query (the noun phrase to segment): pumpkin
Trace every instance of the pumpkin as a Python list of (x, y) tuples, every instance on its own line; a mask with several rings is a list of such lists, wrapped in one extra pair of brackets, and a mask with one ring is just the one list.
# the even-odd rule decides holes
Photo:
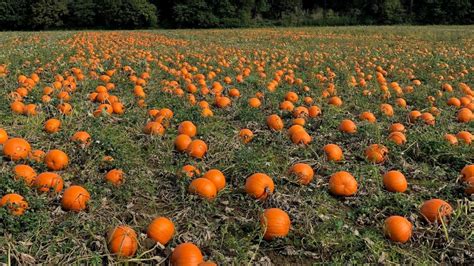
[(385, 114), (386, 116), (391, 117), (395, 114), (394, 113), (393, 107), (389, 104), (383, 103), (385, 104), (381, 104), (380, 107), (381, 112)]
[(27, 165), (17, 165), (13, 168), (15, 176), (13, 177), (17, 180), (22, 180), (29, 186), (31, 186), (33, 183), (35, 179), (37, 174), (33, 168)]
[(341, 161), (343, 158), (343, 152), (341, 148), (338, 145), (334, 144), (328, 144), (324, 146), (323, 149), (326, 155), (327, 160), (330, 161)]
[(283, 129), (284, 125), (282, 120), (278, 115), (274, 114), (271, 115), (266, 118), (267, 126), (272, 130), (276, 131), (280, 131)]
[(201, 112), (201, 115), (204, 117), (212, 117), (213, 115), (213, 111), (209, 108), (203, 108)]
[(271, 208), (265, 210), (260, 219), (260, 222), (264, 232), (263, 238), (266, 240), (273, 240), (271, 239), (286, 237), (289, 232), (291, 224), (291, 220), (286, 212), (278, 208)]
[(413, 225), (406, 218), (399, 216), (390, 216), (385, 220), (384, 227), (384, 231), (387, 237), (388, 236), (392, 241), (396, 242), (405, 243), (411, 238)]
[(12, 193), (13, 194), (7, 194), (0, 199), (0, 207), (6, 207), (10, 214), (14, 215), (15, 216), (20, 216), (24, 214), (28, 207), (28, 203), (27, 202), (21, 195)]
[(86, 207), (86, 205), (90, 198), (90, 195), (88, 191), (84, 188), (80, 186), (77, 186), (73, 185), (68, 188), (64, 191), (63, 196), (61, 201), (61, 205), (64, 210), (66, 210), (78, 212), (84, 210)]
[(448, 216), (450, 216), (453, 210), (450, 204), (440, 199), (432, 199), (424, 202), (421, 207), (420, 211), (423, 217), (428, 221), (432, 223), (434, 222), (438, 222)]
[(194, 178), (192, 177), (198, 176), (200, 175), (200, 171), (195, 166), (191, 165), (186, 165), (182, 167), (181, 171), (178, 175), (182, 176), (183, 175), (189, 178)]
[(178, 133), (188, 135), (189, 137), (193, 137), (196, 135), (197, 131), (197, 129), (195, 125), (190, 121), (184, 121), (179, 125), (178, 129)]
[(307, 164), (303, 163), (296, 163), (291, 167), (289, 171), (290, 173), (291, 174), (296, 176), (299, 183), (305, 185), (309, 184), (313, 179), (314, 175), (314, 171), (313, 171), (312, 167)]
[(33, 161), (38, 162), (38, 163), (43, 161), (44, 160), (45, 152), (37, 149), (38, 150), (34, 150), (29, 153), (28, 158)]
[(249, 99), (248, 102), (249, 106), (253, 108), (259, 108), (261, 106), (261, 102), (258, 98), (254, 97), (253, 97)]
[(195, 158), (199, 158), (199, 159), (203, 158), (207, 151), (207, 145), (204, 141), (200, 140), (193, 140), (189, 145), (187, 148), (186, 152), (191, 156)]
[(191, 243), (183, 243), (179, 245), (173, 250), (173, 251), (171, 255), (171, 265), (176, 266), (198, 265), (204, 261), (203, 256), (200, 249), (195, 245)]
[(420, 117), (425, 123), (425, 124), (430, 125), (435, 125), (435, 118), (432, 114), (428, 112), (424, 112)]
[(330, 177), (329, 182), (329, 187), (330, 191), (333, 195), (342, 196), (351, 196), (355, 194), (357, 192), (358, 184), (355, 178), (349, 173), (345, 171), (340, 171), (335, 173)]
[(225, 97), (220, 96), (222, 97), (216, 97), (215, 102), (216, 106), (220, 108), (225, 108), (229, 106), (230, 106), (231, 102), (231, 99), (227, 97), (223, 96)]
[(177, 151), (182, 152), (186, 151), (186, 150), (190, 144), (191, 144), (192, 140), (190, 136), (184, 134), (180, 134), (175, 138), (174, 145)]
[(298, 118), (305, 118), (309, 116), (309, 112), (307, 108), (303, 106), (299, 106), (295, 108), (292, 113), (293, 117)]
[(147, 230), (147, 236), (155, 241), (160, 243), (161, 245), (165, 245), (171, 240), (173, 236), (175, 231), (175, 227), (172, 221), (165, 217), (157, 217), (148, 225)]
[(91, 142), (91, 138), (90, 134), (85, 131), (79, 131), (75, 133), (71, 138), (72, 141), (85, 145), (89, 145)]
[(285, 96), (285, 100), (289, 101), (293, 103), (296, 103), (297, 102), (299, 97), (298, 96), (295, 92), (289, 91), (291, 92), (288, 92)]
[(390, 126), (389, 130), (391, 133), (396, 132), (403, 132), (401, 133), (405, 132), (405, 126), (403, 124), (399, 123), (395, 123)]
[(37, 108), (35, 104), (29, 104), (25, 105), (23, 112), (24, 115), (31, 116), (37, 115), (37, 110), (36, 110)]
[(8, 139), (8, 133), (2, 128), (0, 128), (0, 145), (4, 144)]
[(64, 184), (62, 177), (55, 173), (49, 172), (45, 172), (40, 174), (35, 178), (33, 185), (37, 188), (38, 191), (43, 192), (61, 192), (63, 188), (63, 182)]
[(226, 180), (224, 174), (220, 171), (216, 169), (212, 169), (208, 171), (201, 177), (208, 179), (215, 184), (217, 191), (221, 191), (225, 186), (226, 184)]
[(471, 195), (474, 194), (474, 175), (469, 177), (465, 179), (464, 178), (465, 188), (465, 192), (467, 195)]
[(406, 191), (407, 187), (407, 182), (405, 177), (402, 173), (398, 171), (393, 170), (384, 174), (383, 179), (383, 183), (386, 189), (391, 192), (400, 192), (402, 193)]
[(290, 137), (294, 134), (299, 131), (305, 131), (304, 127), (301, 125), (299, 125), (295, 124), (297, 125), (293, 125), (288, 129), (288, 133)]
[(411, 123), (415, 123), (416, 120), (422, 115), (421, 112), (417, 111), (418, 110), (414, 110), (409, 113), (409, 122)]
[(451, 134), (446, 134), (445, 133), (444, 138), (448, 143), (452, 145), (456, 145), (458, 144), (458, 140), (455, 135)]
[(47, 120), (44, 125), (44, 130), (48, 133), (53, 134), (51, 133), (55, 133), (59, 131), (61, 126), (61, 122), (58, 119), (52, 118), (48, 120)]
[(472, 111), (470, 109), (466, 108), (462, 108), (458, 111), (457, 116), (457, 121), (463, 123), (467, 123), (473, 120), (474, 116)]
[(29, 143), (25, 140), (21, 138), (9, 138), (3, 145), (3, 152), (4, 156), (14, 161), (16, 161), (27, 158), (31, 149), (31, 147)]
[(253, 132), (249, 129), (244, 128), (246, 129), (241, 129), (239, 133), (239, 137), (241, 138), (242, 142), (246, 144), (250, 142), (253, 138), (254, 136)]
[(265, 199), (269, 196), (274, 192), (274, 183), (272, 179), (267, 175), (262, 173), (255, 173), (250, 176), (246, 179), (245, 188), (246, 193), (252, 197), (253, 198), (261, 200)]
[(200, 263), (199, 262), (198, 266), (217, 266), (217, 264), (215, 262), (211, 261), (205, 261)]
[(195, 178), (190, 184), (188, 188), (188, 191), (193, 194), (196, 194), (200, 196), (209, 200), (211, 200), (215, 198), (217, 194), (217, 189), (214, 183), (210, 180), (206, 178)]
[(295, 144), (300, 144), (307, 145), (312, 142), (312, 137), (304, 130), (302, 131), (297, 131), (293, 134), (291, 136), (291, 141)]
[(314, 118), (318, 116), (320, 113), (321, 115), (321, 109), (317, 106), (314, 105), (308, 108), (308, 116), (312, 118)]
[(152, 135), (164, 135), (165, 131), (165, 129), (161, 123), (153, 121), (151, 121), (147, 123), (143, 129), (143, 131), (145, 134)]
[(105, 180), (115, 186), (117, 186), (121, 185), (124, 181), (124, 173), (122, 170), (118, 169), (113, 169), (109, 171), (108, 171), (105, 176)]
[(474, 138), (474, 137), (470, 132), (466, 131), (460, 131), (460, 132), (456, 134), (456, 136), (458, 139), (459, 140), (466, 144), (471, 144)]
[(289, 101), (284, 101), (280, 103), (279, 108), (281, 110), (290, 112), (293, 111), (294, 107), (293, 103)]
[(351, 120), (347, 119), (343, 119), (345, 120), (342, 120), (339, 126), (339, 129), (341, 132), (348, 133), (352, 134), (357, 132), (357, 127), (355, 123)]
[(366, 111), (361, 114), (360, 113), (359, 119), (363, 121), (366, 121), (370, 123), (375, 123), (377, 121), (375, 115), (373, 113), (369, 112)]
[(58, 171), (64, 169), (69, 163), (69, 159), (67, 155), (67, 154), (60, 150), (54, 149), (56, 150), (52, 150), (47, 153), (46, 154), (44, 158), (44, 162), (48, 168), (49, 169), (54, 171)]
[(18, 114), (23, 114), (25, 107), (25, 106), (22, 102), (18, 101), (14, 101), (10, 106), (11, 109), (13, 113)]
[(120, 257), (130, 257), (135, 254), (138, 247), (137, 235), (135, 231), (131, 228), (125, 225), (121, 225), (109, 231), (107, 236), (107, 240), (108, 248), (111, 253), (115, 254)]
[(292, 124), (295, 125), (299, 125), (304, 126), (306, 122), (304, 118), (296, 118), (292, 120)]
[(398, 145), (401, 145), (407, 142), (405, 135), (401, 132), (393, 132), (389, 134), (388, 139)]
[(388, 150), (385, 146), (378, 144), (371, 144), (365, 151), (365, 155), (368, 160), (375, 163), (381, 163), (385, 161), (385, 157), (387, 153), (388, 155)]
[(464, 181), (472, 176), (474, 176), (474, 164), (470, 164), (472, 165), (468, 165), (464, 166), (460, 173), (461, 173), (462, 177), (462, 181)]
[(337, 107), (342, 106), (343, 102), (338, 96), (334, 96), (330, 98), (329, 98), (328, 102), (330, 105), (337, 106)]

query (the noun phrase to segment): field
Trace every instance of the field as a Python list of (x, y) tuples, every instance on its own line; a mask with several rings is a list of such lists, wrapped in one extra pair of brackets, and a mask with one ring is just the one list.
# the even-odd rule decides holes
[[(474, 119), (474, 27), (346, 27), (216, 30), (41, 32), (0, 32), (0, 129), (0, 150), (3, 143), (3, 155), (0, 160), (0, 198), (14, 192), (25, 199), (15, 202), (4, 200), (0, 209), (0, 263), (14, 264), (131, 263), (179, 264), (193, 255), (220, 265), (233, 264), (398, 263), (432, 263), (467, 264), (474, 262), (473, 211), (474, 169), (466, 166), (474, 164)], [(160, 244), (150, 238), (147, 229), (152, 220), (160, 216), (169, 218), (175, 226), (170, 240)], [(172, 255), (174, 248), (185, 242), (195, 243), (204, 258), (187, 250)], [(429, 218), (422, 203), (432, 199), (444, 200)], [(274, 183), (251, 182), (247, 179), (255, 173), (266, 174)], [(65, 191), (74, 184), (88, 191), (74, 194), (74, 199), (67, 199)], [(194, 181), (211, 169), (219, 169), (225, 177), (225, 185), (219, 174)], [(392, 215), (406, 217), (390, 226), (385, 220)], [(265, 209), (278, 208), (284, 211), (261, 218)], [(114, 238), (120, 225), (130, 226), (124, 234)], [(291, 221), (291, 229), (286, 233), (285, 212)], [(400, 171), (391, 179), (384, 176), (391, 170)], [(53, 177), (39, 174), (53, 171)], [(343, 178), (334, 173), (346, 171)], [(17, 165), (28, 165), (21, 172)], [(295, 169), (297, 163), (307, 164)]]

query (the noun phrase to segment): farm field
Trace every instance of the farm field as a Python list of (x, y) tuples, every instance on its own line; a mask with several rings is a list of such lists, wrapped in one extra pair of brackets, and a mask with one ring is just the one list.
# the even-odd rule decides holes
[(194, 265), (207, 261), (220, 265), (237, 264), (397, 263), (432, 263), (468, 264), (474, 261), (473, 237), (474, 147), (474, 26), (429, 27), (347, 27), (205, 30), (8, 32), (0, 34), (0, 262), (9, 264), (132, 263)]

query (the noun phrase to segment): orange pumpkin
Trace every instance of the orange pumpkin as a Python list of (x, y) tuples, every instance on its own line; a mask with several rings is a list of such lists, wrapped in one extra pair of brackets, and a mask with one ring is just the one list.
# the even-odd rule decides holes
[(339, 126), (339, 129), (341, 132), (353, 134), (357, 132), (357, 127), (355, 123), (351, 120), (347, 119), (343, 119), (345, 120), (342, 120)]
[(16, 165), (13, 170), (15, 175), (15, 177), (14, 175), (15, 180), (23, 180), (27, 185), (31, 186), (33, 183), (35, 179), (37, 174), (35, 170), (31, 167), (27, 165)]
[(312, 142), (312, 137), (304, 130), (300, 131), (297, 131), (291, 135), (291, 141), (295, 144), (300, 144), (307, 145)]
[(461, 173), (462, 177), (462, 181), (464, 181), (472, 176), (474, 176), (474, 164), (470, 164), (472, 165), (467, 165), (464, 167), (463, 168), (460, 173)]
[(362, 121), (366, 121), (370, 123), (375, 123), (377, 121), (375, 115), (373, 114), (374, 113), (368, 112), (367, 111), (360, 114), (359, 119), (364, 120)]
[(271, 209), (266, 209), (260, 219), (260, 222), (264, 232), (263, 238), (266, 240), (273, 240), (271, 239), (286, 237), (289, 232), (291, 224), (291, 220), (286, 212), (278, 208), (269, 208)]
[(29, 143), (25, 140), (21, 138), (9, 138), (3, 145), (3, 152), (4, 156), (14, 161), (16, 161), (27, 158), (31, 149), (31, 147)]
[(274, 192), (274, 183), (272, 179), (267, 175), (262, 173), (255, 173), (250, 176), (246, 179), (245, 188), (246, 193), (252, 197), (256, 199), (262, 200), (265, 199), (269, 196)]
[(69, 163), (69, 159), (67, 155), (67, 154), (60, 150), (55, 149), (57, 150), (52, 150), (48, 152), (44, 158), (44, 162), (48, 168), (49, 169), (54, 171), (58, 171), (64, 169)]
[(389, 134), (388, 139), (398, 145), (400, 145), (405, 144), (407, 140), (406, 139), (405, 135), (401, 132), (393, 132)]
[(191, 243), (183, 243), (179, 245), (173, 250), (173, 251), (171, 255), (171, 265), (176, 266), (198, 265), (204, 261), (203, 256), (199, 248), (195, 245)]
[(2, 128), (0, 128), (0, 145), (4, 144), (8, 139), (8, 133)]
[(184, 121), (179, 125), (178, 129), (178, 133), (187, 135), (192, 138), (193, 137), (196, 135), (197, 131), (197, 129), (195, 125), (190, 121)]
[(457, 116), (457, 121), (463, 123), (467, 123), (473, 120), (474, 116), (472, 111), (470, 109), (466, 108), (462, 108), (458, 111)]
[(148, 122), (143, 129), (143, 131), (145, 134), (152, 135), (164, 135), (165, 131), (165, 129), (161, 123), (153, 121), (149, 122)]
[(177, 151), (182, 152), (186, 151), (186, 150), (192, 141), (191, 137), (188, 137), (190, 136), (183, 134), (181, 134), (177, 136), (174, 142), (175, 147)]
[(296, 176), (299, 183), (305, 185), (309, 184), (313, 179), (314, 175), (314, 171), (313, 171), (312, 167), (307, 164), (303, 163), (296, 163), (291, 167), (289, 171), (290, 173), (291, 174)]
[(187, 148), (186, 152), (191, 156), (195, 158), (199, 158), (199, 159), (203, 158), (207, 151), (207, 145), (204, 141), (200, 140), (193, 140), (189, 145)]
[(272, 130), (276, 131), (280, 131), (283, 129), (284, 125), (282, 120), (278, 115), (274, 114), (271, 115), (266, 118), (267, 126)]
[(330, 177), (329, 182), (329, 188), (331, 193), (338, 196), (351, 196), (355, 194), (357, 192), (358, 184), (355, 178), (349, 173), (345, 171), (340, 171), (335, 173)]
[(249, 129), (243, 129), (239, 131), (239, 136), (244, 144), (248, 143), (252, 140), (254, 136), (253, 132)]
[(211, 180), (204, 178), (195, 178), (191, 183), (188, 188), (188, 191), (193, 194), (196, 194), (200, 196), (209, 200), (211, 200), (215, 198), (217, 194), (217, 189), (215, 185)]
[(183, 175), (189, 178), (194, 178), (192, 177), (198, 176), (200, 175), (200, 171), (195, 166), (191, 165), (186, 165), (182, 167), (180, 173), (177, 174), (180, 176), (182, 176)]
[(371, 144), (365, 151), (365, 155), (368, 160), (375, 163), (381, 163), (385, 161), (385, 157), (387, 153), (388, 155), (388, 150), (385, 146), (378, 144)]
[(248, 102), (249, 106), (253, 108), (259, 108), (261, 106), (261, 102), (258, 98), (254, 97), (253, 97), (249, 99)]
[(175, 230), (175, 229), (174, 225), (172, 221), (165, 217), (157, 217), (148, 225), (147, 230), (147, 236), (155, 241), (160, 243), (162, 245), (166, 245), (172, 238), (174, 234)]
[(207, 179), (214, 183), (218, 192), (222, 190), (225, 187), (226, 183), (226, 179), (223, 173), (220, 171), (216, 169), (210, 169), (212, 170), (207, 171), (202, 177)]
[(64, 184), (62, 177), (55, 173), (49, 172), (45, 172), (40, 174), (35, 178), (34, 182), (34, 186), (41, 192), (61, 192), (63, 188), (63, 182)]
[(440, 199), (432, 199), (424, 202), (420, 209), (420, 211), (423, 217), (428, 221), (432, 223), (435, 222), (439, 222), (446, 217), (450, 216), (453, 210), (450, 204)]
[(456, 145), (458, 144), (458, 140), (455, 135), (451, 134), (446, 134), (445, 133), (444, 138), (448, 143), (452, 145)]
[(385, 220), (384, 227), (384, 231), (387, 236), (393, 241), (396, 242), (405, 243), (411, 238), (413, 225), (405, 218), (400, 216), (390, 216)]
[(398, 171), (393, 170), (384, 174), (383, 179), (383, 183), (386, 189), (391, 192), (398, 192), (402, 193), (406, 191), (407, 187), (407, 182), (405, 177), (402, 173)]
[(52, 118), (48, 120), (47, 120), (44, 125), (44, 130), (48, 133), (53, 134), (51, 133), (55, 133), (59, 131), (61, 126), (61, 121), (57, 119), (53, 118)]
[(89, 145), (91, 142), (91, 138), (90, 134), (85, 131), (79, 131), (75, 133), (71, 138), (72, 141), (85, 145)]
[(334, 144), (328, 144), (324, 146), (323, 149), (326, 155), (327, 160), (330, 161), (341, 161), (343, 158), (343, 152), (341, 148), (338, 145)]
[(61, 205), (64, 210), (68, 210), (78, 212), (84, 210), (86, 207), (86, 205), (90, 198), (90, 193), (84, 188), (80, 186), (75, 186), (73, 185), (68, 188), (64, 191), (63, 196), (61, 201)]
[(21, 195), (12, 193), (13, 194), (7, 194), (0, 199), (0, 207), (6, 207), (10, 214), (14, 215), (15, 216), (20, 216), (24, 214), (28, 207), (28, 203)]
[(105, 180), (115, 186), (117, 186), (121, 185), (124, 181), (124, 173), (122, 170), (118, 169), (111, 169), (105, 176)]
[(395, 123), (390, 126), (389, 130), (391, 133), (394, 132), (403, 132), (401, 133), (405, 132), (405, 126), (403, 124), (399, 123)]
[(111, 253), (115, 254), (120, 257), (130, 257), (135, 254), (138, 247), (137, 235), (135, 231), (131, 228), (125, 225), (121, 225), (113, 229), (108, 232), (107, 240), (108, 248)]
[(466, 144), (471, 144), (474, 138), (474, 137), (470, 132), (466, 131), (462, 131), (458, 133), (457, 132), (456, 136), (458, 139), (459, 140)]

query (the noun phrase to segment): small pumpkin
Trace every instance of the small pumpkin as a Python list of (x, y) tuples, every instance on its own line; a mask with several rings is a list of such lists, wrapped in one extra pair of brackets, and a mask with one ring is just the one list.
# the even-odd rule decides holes
[(166, 245), (172, 238), (175, 232), (175, 227), (172, 221), (169, 219), (165, 217), (157, 217), (148, 225), (147, 230), (147, 236), (155, 241), (160, 243), (162, 245)]
[(20, 216), (24, 214), (28, 207), (28, 203), (21, 195), (13, 193), (9, 194), (7, 194), (0, 199), (0, 207), (6, 207), (10, 214), (14, 215), (15, 216)]
[(252, 197), (256, 199), (262, 200), (265, 199), (269, 196), (274, 192), (274, 183), (272, 179), (267, 175), (262, 173), (255, 173), (250, 176), (246, 179), (245, 188), (246, 193)]
[(0, 128), (0, 145), (4, 144), (8, 139), (9, 138), (8, 135), (7, 131), (2, 128)]
[(453, 209), (450, 204), (440, 199), (432, 199), (424, 202), (421, 206), (420, 211), (423, 217), (428, 221), (432, 223), (436, 222), (440, 222), (443, 219), (451, 215)]
[(199, 159), (203, 158), (206, 153), (208, 148), (206, 143), (204, 141), (200, 140), (193, 140), (189, 145), (186, 150), (187, 154), (195, 158), (199, 158)]
[(164, 135), (165, 131), (165, 129), (161, 123), (153, 121), (149, 122), (148, 122), (143, 129), (143, 131), (145, 134), (152, 135), (160, 135), (160, 136)]
[(284, 125), (282, 120), (278, 115), (274, 114), (271, 115), (266, 118), (267, 126), (272, 130), (276, 131), (280, 131), (283, 129)]
[(71, 138), (72, 141), (79, 143), (86, 146), (90, 145), (91, 141), (91, 137), (89, 133), (85, 131), (79, 131), (75, 133)]
[(214, 183), (218, 192), (222, 190), (225, 187), (226, 183), (226, 179), (223, 173), (217, 169), (212, 169), (208, 171), (202, 176), (202, 177), (207, 179)]
[(191, 165), (187, 165), (183, 166), (179, 174), (177, 175), (181, 176), (185, 176), (189, 178), (192, 178), (200, 175), (200, 171), (195, 166)]
[(21, 138), (9, 138), (3, 145), (3, 154), (8, 158), (14, 161), (16, 161), (27, 158), (31, 149), (29, 142)]
[(290, 173), (291, 174), (296, 176), (299, 183), (305, 185), (309, 184), (313, 179), (314, 175), (314, 171), (313, 171), (312, 167), (307, 164), (303, 163), (296, 163), (291, 167), (289, 171)]
[(48, 168), (49, 169), (54, 171), (58, 171), (64, 169), (69, 163), (69, 159), (67, 155), (67, 154), (60, 150), (54, 149), (56, 150), (52, 150), (47, 153), (46, 154), (44, 158), (44, 162)]
[(375, 163), (381, 163), (385, 161), (385, 157), (387, 153), (388, 155), (388, 150), (385, 146), (378, 144), (371, 144), (365, 151), (365, 155), (368, 160)]
[(90, 198), (90, 193), (84, 188), (80, 186), (74, 185), (68, 188), (64, 191), (63, 196), (61, 201), (61, 205), (64, 210), (66, 210), (78, 212), (84, 210), (86, 207), (86, 205)]
[(115, 186), (119, 186), (119, 185), (123, 184), (124, 180), (124, 173), (122, 170), (118, 169), (111, 169), (105, 176), (105, 180)]
[(286, 212), (278, 208), (271, 208), (265, 210), (260, 219), (261, 225), (264, 231), (264, 236), (262, 237), (266, 240), (273, 240), (271, 239), (286, 237), (289, 232), (291, 224), (291, 220)]
[(38, 191), (43, 192), (61, 192), (63, 188), (63, 184), (64, 184), (62, 177), (55, 173), (49, 172), (45, 172), (40, 174), (35, 178), (33, 185), (34, 184)]
[(383, 179), (383, 183), (386, 189), (391, 192), (398, 192), (402, 193), (406, 191), (407, 187), (407, 182), (405, 177), (401, 172), (394, 170), (393, 170), (384, 174)]
[(130, 227), (125, 225), (121, 225), (109, 231), (107, 237), (108, 248), (111, 253), (115, 254), (120, 257), (130, 257), (135, 254), (138, 247), (137, 235), (135, 231)]
[(239, 135), (243, 143), (247, 144), (248, 143), (252, 140), (254, 136), (253, 132), (249, 129), (245, 129), (247, 128), (240, 130)]
[(388, 236), (392, 241), (396, 242), (405, 243), (411, 238), (412, 234), (412, 230), (413, 226), (411, 222), (408, 221), (405, 217), (397, 216), (390, 216), (385, 220), (384, 227), (384, 231), (387, 237)]
[(404, 133), (405, 131), (405, 126), (403, 124), (399, 123), (395, 123), (390, 126), (389, 130), (391, 133), (396, 132), (400, 132)]
[(195, 125), (190, 121), (184, 121), (179, 125), (178, 129), (178, 133), (187, 135), (192, 138), (193, 137), (196, 135), (197, 131), (197, 129)]
[(347, 119), (343, 119), (345, 120), (342, 120), (339, 126), (339, 130), (342, 132), (346, 133), (353, 134), (357, 132), (357, 127), (355, 123), (351, 120)]
[(374, 114), (370, 112), (367, 111), (360, 114), (359, 119), (365, 121), (369, 122), (370, 123), (376, 123), (377, 120)]
[(187, 242), (189, 243), (183, 243), (177, 246), (173, 251), (171, 255), (171, 265), (175, 266), (198, 265), (204, 261), (203, 256), (200, 249), (195, 245), (192, 243)]
[(462, 179), (460, 180), (464, 181), (472, 176), (474, 176), (474, 164), (472, 164), (464, 166), (460, 173), (461, 173), (462, 177)]
[(357, 192), (358, 184), (355, 178), (349, 173), (345, 171), (340, 171), (335, 173), (330, 177), (329, 182), (329, 188), (331, 193), (338, 196), (351, 196), (355, 194)]
[(31, 167), (27, 165), (16, 165), (13, 170), (14, 170), (15, 177), (14, 175), (15, 180), (22, 180), (29, 186), (31, 186), (33, 183), (37, 175), (36, 171)]
[(326, 155), (327, 160), (330, 161), (341, 161), (343, 158), (343, 152), (341, 148), (338, 145), (334, 144), (328, 144), (324, 146), (323, 149)]
[(192, 141), (191, 137), (185, 134), (179, 134), (175, 139), (174, 144), (177, 151), (182, 152), (186, 151), (186, 150), (191, 143)]
[(398, 145), (402, 145), (406, 143), (407, 140), (406, 139), (405, 135), (401, 132), (393, 132), (389, 134), (388, 139)]
[(217, 189), (215, 185), (211, 180), (204, 178), (195, 178), (190, 184), (188, 188), (188, 191), (193, 194), (197, 194), (198, 195), (209, 200), (211, 200), (215, 198), (217, 194)]
[(293, 134), (291, 136), (291, 140), (294, 144), (298, 144), (307, 145), (312, 142), (312, 137), (304, 130), (302, 131), (297, 131)]

